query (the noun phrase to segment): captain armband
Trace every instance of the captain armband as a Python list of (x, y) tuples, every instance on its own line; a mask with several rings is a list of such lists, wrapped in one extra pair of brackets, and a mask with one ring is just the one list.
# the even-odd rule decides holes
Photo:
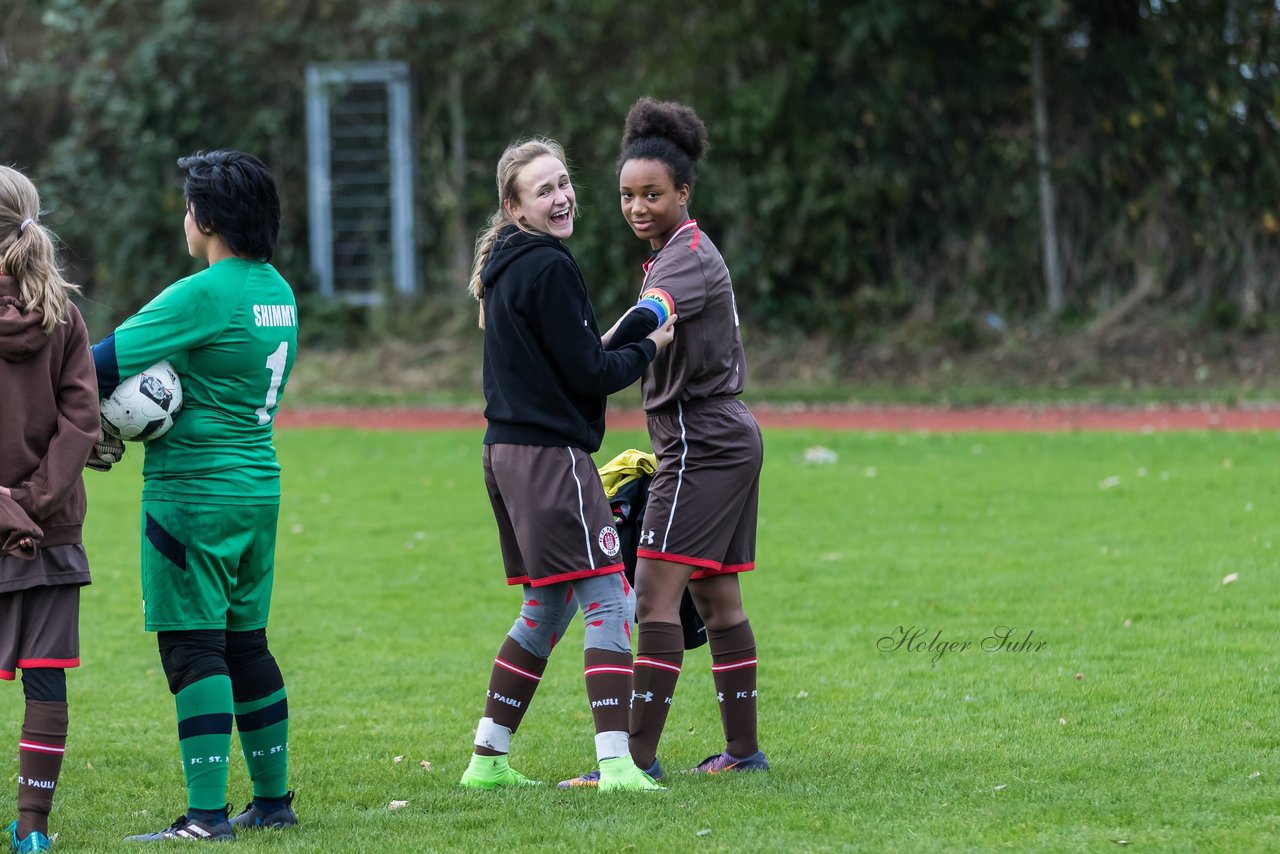
[(675, 303), (669, 293), (660, 288), (649, 288), (643, 292), (636, 307), (646, 309), (654, 313), (658, 320), (658, 326), (661, 327), (675, 311)]

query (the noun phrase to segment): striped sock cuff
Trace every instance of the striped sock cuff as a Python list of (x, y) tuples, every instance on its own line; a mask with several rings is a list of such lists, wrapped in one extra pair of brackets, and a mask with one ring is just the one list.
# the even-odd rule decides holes
[(515, 665), (499, 657), (494, 660), (495, 665), (504, 669), (512, 673), (536, 682), (541, 682), (541, 675)]
[(646, 667), (664, 670), (678, 674), (681, 673), (681, 665), (677, 663), (653, 658), (637, 656), (634, 662), (634, 667)]
[(65, 753), (65, 746), (48, 744), (25, 739), (19, 740), (19, 750), (23, 750), (40, 753), (60, 755)]

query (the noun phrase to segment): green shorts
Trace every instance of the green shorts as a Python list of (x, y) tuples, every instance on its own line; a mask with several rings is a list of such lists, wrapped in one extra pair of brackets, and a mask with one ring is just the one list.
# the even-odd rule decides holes
[(142, 505), (141, 581), (146, 631), (222, 629), (243, 632), (267, 627), (272, 590), (278, 505), (212, 505), (144, 499)]

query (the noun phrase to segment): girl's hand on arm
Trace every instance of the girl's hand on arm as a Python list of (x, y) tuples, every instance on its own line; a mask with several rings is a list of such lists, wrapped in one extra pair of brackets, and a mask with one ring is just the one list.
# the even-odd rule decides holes
[(660, 352), (670, 344), (674, 336), (674, 326), (677, 319), (677, 315), (673, 315), (669, 316), (665, 323), (646, 337), (655, 343), (658, 352)]

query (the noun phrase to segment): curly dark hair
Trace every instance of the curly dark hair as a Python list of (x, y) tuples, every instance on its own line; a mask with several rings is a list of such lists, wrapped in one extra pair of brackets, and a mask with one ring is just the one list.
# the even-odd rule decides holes
[(676, 102), (662, 102), (649, 97), (642, 97), (633, 104), (626, 117), (617, 168), (619, 174), (626, 161), (633, 159), (648, 159), (665, 163), (677, 188), (686, 185), (692, 190), (696, 180), (696, 163), (706, 152), (709, 146), (706, 126), (692, 107)]

